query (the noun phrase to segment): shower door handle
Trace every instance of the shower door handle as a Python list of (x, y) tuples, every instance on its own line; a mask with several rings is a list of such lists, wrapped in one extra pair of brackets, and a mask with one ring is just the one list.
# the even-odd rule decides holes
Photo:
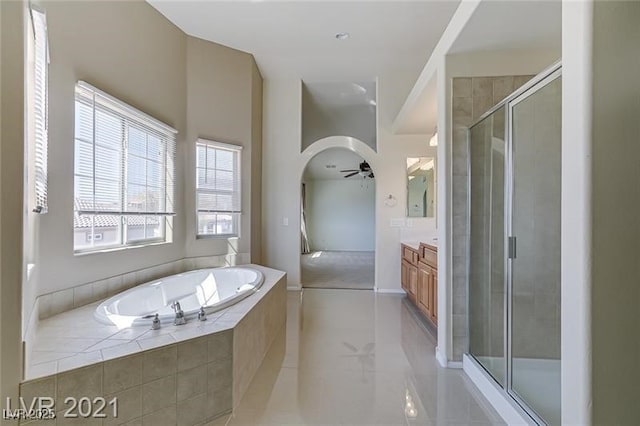
[(515, 259), (516, 257), (516, 238), (515, 236), (512, 236), (508, 237), (508, 258), (511, 259)]

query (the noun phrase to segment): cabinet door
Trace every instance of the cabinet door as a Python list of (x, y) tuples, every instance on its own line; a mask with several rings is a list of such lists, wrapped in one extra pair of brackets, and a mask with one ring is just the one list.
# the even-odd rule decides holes
[(417, 305), (426, 316), (430, 317), (431, 313), (430, 298), (430, 290), (431, 272), (431, 268), (423, 264), (419, 264), (418, 273)]
[(431, 289), (431, 293), (430, 291), (431, 299), (431, 319), (434, 324), (437, 325), (437, 316), (438, 294), (438, 285), (437, 270), (432, 270)]
[(404, 259), (401, 263), (401, 285), (404, 290), (408, 293), (410, 292), (409, 279), (409, 271), (412, 266), (406, 261)]
[(417, 293), (418, 271), (418, 267), (412, 265), (408, 265), (408, 290), (409, 296), (415, 303), (416, 299)]

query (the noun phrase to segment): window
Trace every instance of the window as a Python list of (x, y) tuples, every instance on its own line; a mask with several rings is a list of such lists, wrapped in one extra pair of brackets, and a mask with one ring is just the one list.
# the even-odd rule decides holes
[(177, 131), (162, 123), (84, 82), (76, 84), (75, 111), (74, 218), (74, 251), (80, 252), (169, 241), (173, 210), (175, 147), (175, 135)]
[(241, 200), (240, 195), (240, 156), (242, 147), (238, 146), (199, 139), (196, 144), (196, 155), (197, 159), (196, 176), (197, 237), (220, 236), (230, 237), (239, 235), (239, 221)]
[(30, 210), (36, 213), (44, 213), (48, 212), (47, 191), (48, 111), (48, 62), (49, 64), (46, 18), (45, 14), (35, 9), (30, 9), (32, 24), (32, 36), (29, 40), (29, 73), (30, 79), (28, 86), (29, 105), (28, 112), (29, 122), (28, 171)]

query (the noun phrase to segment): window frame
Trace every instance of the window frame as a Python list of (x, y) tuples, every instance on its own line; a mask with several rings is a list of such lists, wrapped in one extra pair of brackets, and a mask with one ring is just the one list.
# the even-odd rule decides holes
[[(194, 164), (195, 192), (195, 233), (196, 239), (221, 239), (240, 238), (241, 234), (242, 200), (242, 156), (243, 146), (234, 144), (220, 142), (202, 138), (197, 138), (195, 145), (195, 160)], [(201, 169), (198, 165), (198, 146), (204, 146), (207, 148), (230, 151), (236, 153), (236, 169), (233, 173), (237, 179), (237, 188), (238, 210), (226, 211), (201, 211), (198, 207), (198, 196), (199, 192), (198, 183), (198, 170)], [(233, 233), (218, 234), (200, 233), (199, 220), (200, 213), (217, 215), (224, 214), (230, 215), (232, 218)], [(205, 170), (217, 170), (215, 169), (210, 169), (205, 166)]]
[[(74, 255), (81, 255), (122, 250), (130, 248), (172, 243), (172, 219), (175, 214), (176, 142), (176, 130), (139, 110), (83, 81), (77, 81), (74, 102), (75, 109), (80, 104), (91, 108), (93, 140), (87, 140), (74, 131), (74, 150), (78, 149), (79, 143), (91, 145), (93, 160), (91, 175), (83, 177), (93, 182), (92, 209), (79, 208), (76, 190), (77, 178), (84, 175), (77, 168), (77, 159), (74, 157), (74, 222), (77, 215), (86, 214), (92, 216), (92, 225), (89, 231), (92, 235), (96, 233), (95, 218), (99, 216), (117, 216), (115, 228), (119, 243), (76, 248), (75, 235), (80, 228), (73, 227), (74, 237)], [(121, 128), (118, 152), (118, 163), (122, 169), (115, 185), (120, 199), (120, 210), (100, 210), (96, 205), (96, 147), (102, 146), (105, 150), (104, 142), (96, 141), (96, 112), (101, 112), (107, 117), (119, 120), (118, 124)], [(149, 162), (158, 163), (161, 183), (160, 191), (164, 200), (155, 211), (136, 211), (128, 208), (128, 188), (130, 184), (128, 169), (130, 156), (144, 160), (146, 175)], [(142, 156), (130, 151), (130, 134), (132, 128), (144, 134), (145, 142), (145, 149), (148, 149), (148, 140), (150, 136), (157, 138), (160, 142), (162, 149), (162, 161), (158, 162), (146, 154)], [(137, 216), (145, 218), (144, 228), (146, 237), (147, 218), (152, 217), (158, 218), (162, 236), (129, 240), (128, 219)], [(147, 201), (149, 184), (145, 183), (145, 202)], [(87, 93), (94, 97), (91, 103), (87, 103)], [(97, 239), (86, 237), (93, 245)], [(77, 121), (79, 117), (77, 109), (73, 118)], [(108, 231), (97, 231), (103, 234)], [(96, 102), (98, 96), (101, 100)]]
[(48, 105), (49, 53), (49, 44), (46, 12), (35, 5), (30, 4), (28, 10), (30, 27), (28, 31), (27, 52), (28, 81), (26, 87), (28, 100), (27, 115), (27, 149), (25, 153), (27, 162), (26, 177), (26, 182), (28, 186), (26, 207), (29, 211), (36, 214), (46, 214), (48, 210)]

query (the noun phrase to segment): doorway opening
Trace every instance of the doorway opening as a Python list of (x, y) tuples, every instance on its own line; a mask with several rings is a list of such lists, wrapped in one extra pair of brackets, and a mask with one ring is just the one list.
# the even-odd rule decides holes
[(301, 285), (306, 288), (327, 288), (372, 290), (374, 286), (375, 252), (375, 174), (369, 163), (356, 153), (345, 148), (329, 148), (313, 157), (307, 165), (302, 176), (301, 201)]

